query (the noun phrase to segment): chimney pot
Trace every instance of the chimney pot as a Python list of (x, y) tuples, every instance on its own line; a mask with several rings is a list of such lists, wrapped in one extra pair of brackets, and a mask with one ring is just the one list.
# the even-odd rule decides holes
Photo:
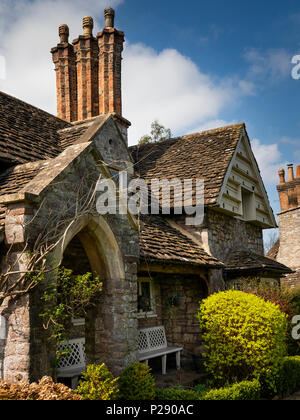
[(60, 43), (68, 43), (69, 39), (69, 29), (68, 25), (64, 24), (59, 26), (59, 31)]
[(87, 16), (83, 18), (83, 24), (84, 36), (92, 36), (93, 26), (94, 28), (94, 22), (92, 17), (88, 16)]
[(297, 178), (300, 178), (300, 166), (297, 166)]
[(106, 8), (104, 11), (105, 23), (105, 27), (108, 28), (114, 28), (114, 21), (115, 13), (114, 9), (110, 8)]
[(289, 164), (291, 165), (288, 165), (289, 181), (294, 181), (294, 173), (293, 164)]
[(285, 172), (282, 168), (282, 170), (279, 170), (278, 175), (279, 173), (280, 183), (281, 184), (285, 184)]

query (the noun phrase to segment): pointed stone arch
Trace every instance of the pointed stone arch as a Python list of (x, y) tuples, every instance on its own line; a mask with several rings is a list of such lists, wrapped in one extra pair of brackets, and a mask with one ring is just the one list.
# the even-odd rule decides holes
[(78, 235), (89, 259), (92, 270), (110, 279), (117, 278), (120, 280), (125, 280), (125, 273), (123, 256), (114, 233), (108, 223), (103, 216), (98, 216), (84, 215), (69, 225), (61, 242), (57, 247), (52, 258), (57, 262), (62, 262), (64, 252), (68, 245), (75, 236)]
[(137, 332), (136, 303), (133, 298), (136, 294), (136, 281), (134, 267), (128, 268), (128, 257), (123, 254), (116, 237), (109, 223), (103, 216), (84, 215), (69, 226), (61, 242), (57, 247), (53, 255), (53, 260), (60, 263), (67, 247), (74, 237), (78, 235), (89, 261), (91, 268), (100, 278), (103, 283), (103, 290), (99, 305), (90, 313), (86, 322), (86, 335), (87, 363), (106, 363), (111, 370), (116, 374), (127, 364), (137, 359)]

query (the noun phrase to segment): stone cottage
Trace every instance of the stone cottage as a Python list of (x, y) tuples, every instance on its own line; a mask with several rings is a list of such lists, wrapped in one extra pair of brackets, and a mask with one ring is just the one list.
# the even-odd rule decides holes
[(291, 268), (292, 272), (284, 275), (281, 281), (282, 285), (285, 286), (295, 288), (300, 286), (300, 245), (299, 241), (300, 219), (300, 166), (298, 166), (295, 173), (293, 165), (292, 164), (288, 166), (288, 178), (286, 181), (286, 174), (284, 169), (279, 170), (279, 178), (280, 182), (277, 188), (280, 201), (281, 212), (278, 216), (279, 236), (280, 239), (276, 242), (268, 254), (269, 257)]
[[(125, 35), (114, 27), (114, 10), (105, 9), (105, 29), (93, 36), (93, 18), (83, 18), (83, 34), (69, 44), (69, 27), (63, 24), (59, 29), (60, 42), (51, 52), (55, 66), (57, 85), (57, 117), (4, 93), (0, 94), (0, 236), (1, 278), (0, 298), (6, 296), (2, 303), (0, 321), (0, 377), (12, 381), (32, 380), (52, 372), (48, 339), (40, 318), (41, 308), (41, 292), (38, 287), (14, 300), (5, 295), (9, 286), (14, 293), (21, 274), (29, 268), (31, 255), (24, 251), (36, 249), (38, 243), (54, 244), (48, 264), (59, 263), (79, 274), (95, 272), (103, 283), (101, 302), (86, 320), (74, 320), (74, 329), (70, 330), (70, 338), (85, 337), (87, 362), (106, 362), (115, 373), (138, 358), (138, 333), (140, 329), (164, 325), (169, 346), (182, 347), (183, 365), (188, 366), (200, 353), (201, 336), (195, 315), (200, 301), (209, 294), (226, 287), (226, 283), (250, 276), (275, 279), (290, 271), (285, 266), (264, 256), (262, 229), (274, 228), (276, 224), (244, 124), (239, 124), (142, 146), (128, 147), (127, 131), (131, 124), (122, 115), (121, 82), (121, 57)], [(140, 177), (150, 183), (152, 179), (203, 179), (205, 183), (205, 214), (202, 226), (186, 226), (184, 214), (178, 213), (173, 196), (170, 215), (165, 215), (160, 204), (161, 214), (136, 216), (129, 212), (100, 215), (90, 194), (100, 180), (109, 180), (117, 185), (119, 173), (126, 170), (129, 180)], [(10, 271), (8, 282), (3, 282)]]

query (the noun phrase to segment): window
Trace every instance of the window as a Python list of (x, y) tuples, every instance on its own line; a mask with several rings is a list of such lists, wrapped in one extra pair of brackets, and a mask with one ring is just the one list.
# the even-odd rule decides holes
[(254, 197), (254, 193), (246, 189), (242, 188), (242, 197), (243, 213), (243, 217), (245, 221), (251, 221), (256, 220), (256, 203)]
[(139, 279), (138, 282), (138, 312), (139, 314), (150, 315), (154, 315), (155, 313), (154, 301), (153, 294), (153, 285), (150, 279)]

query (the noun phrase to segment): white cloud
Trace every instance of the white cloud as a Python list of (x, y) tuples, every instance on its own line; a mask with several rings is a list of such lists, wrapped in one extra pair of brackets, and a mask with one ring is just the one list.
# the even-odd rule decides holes
[(285, 144), (288, 144), (296, 146), (300, 146), (300, 138), (294, 138), (288, 137), (284, 136), (286, 137), (282, 137), (280, 141), (281, 142)]
[(291, 68), (291, 59), (292, 55), (287, 51), (283, 49), (269, 49), (265, 51), (262, 51), (258, 49), (252, 48), (246, 51), (244, 58), (250, 63), (249, 71), (247, 76), (249, 80), (265, 80), (267, 79), (273, 82), (275, 82), (283, 78), (290, 76)]
[[(176, 50), (168, 49), (158, 52), (147, 46), (140, 44), (130, 44), (125, 47), (123, 65), (123, 92), (124, 114), (133, 124), (130, 133), (131, 144), (136, 143), (141, 136), (149, 131), (151, 123), (156, 119), (162, 124), (171, 129), (175, 135), (196, 131), (201, 127), (213, 128), (218, 125), (224, 125), (220, 118), (220, 113), (242, 95), (251, 93), (252, 87), (250, 82), (228, 79), (222, 79), (202, 73), (193, 61)], [(95, 34), (103, 27), (103, 9), (109, 5), (115, 7), (124, 0), (55, 0), (0, 0), (0, 54), (6, 58), (7, 79), (0, 82), (0, 89), (56, 115), (56, 99), (55, 76), (50, 50), (58, 41), (58, 26), (66, 22), (70, 28), (70, 41), (82, 33), (81, 21), (83, 16), (92, 15), (95, 19)]]
[(0, 86), (2, 90), (52, 113), (56, 114), (56, 95), (54, 66), (49, 50), (59, 42), (58, 31), (58, 26), (63, 23), (67, 23), (70, 28), (70, 37), (71, 41), (83, 32), (81, 24), (83, 16), (90, 15), (96, 18), (94, 33), (98, 32), (103, 26), (103, 11), (105, 7), (119, 5), (122, 0), (73, 0), (0, 0), (0, 54), (6, 58), (6, 80), (0, 82)]
[(257, 160), (261, 173), (263, 180), (266, 184), (270, 184), (274, 187), (274, 184), (278, 184), (278, 170), (281, 168), (286, 166), (286, 163), (282, 161), (282, 155), (278, 148), (278, 144), (264, 144), (258, 139), (252, 139), (252, 149)]
[(167, 128), (171, 128), (174, 135), (184, 134), (188, 131), (194, 131), (193, 127), (205, 126), (208, 121), (217, 120), (221, 111), (228, 105), (233, 103), (237, 97), (243, 93), (238, 84), (234, 85), (233, 80), (215, 80), (210, 76), (202, 73), (193, 61), (181, 54), (177, 50), (169, 49), (158, 52), (142, 44), (127, 45), (124, 57), (124, 68), (123, 79), (124, 93), (123, 97), (124, 109), (124, 116), (133, 122), (133, 126), (130, 130), (131, 143), (135, 143), (144, 134), (149, 130), (152, 121), (156, 119)]

